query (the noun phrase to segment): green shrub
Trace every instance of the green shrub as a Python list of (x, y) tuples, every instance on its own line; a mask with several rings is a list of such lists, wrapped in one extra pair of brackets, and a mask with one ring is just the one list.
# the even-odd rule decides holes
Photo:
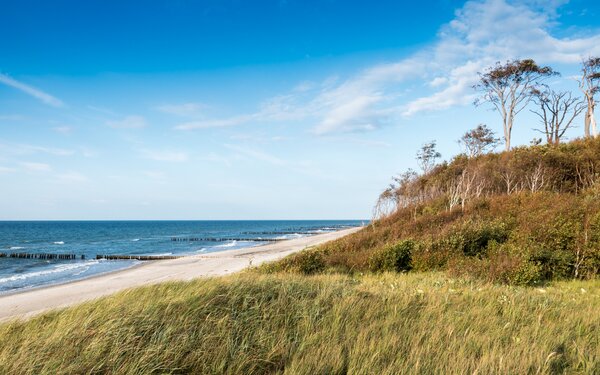
[(542, 268), (537, 262), (527, 261), (522, 263), (520, 267), (510, 276), (509, 281), (510, 284), (524, 286), (537, 284), (544, 279), (543, 275)]
[(307, 275), (314, 274), (324, 271), (325, 266), (323, 254), (319, 251), (312, 250), (308, 250), (298, 253), (294, 258), (293, 263), (293, 267), (297, 269), (300, 273)]
[(409, 271), (412, 267), (412, 254), (415, 244), (413, 240), (404, 240), (395, 244), (386, 246), (374, 253), (369, 260), (369, 266), (372, 272), (393, 271), (398, 272)]
[(450, 235), (447, 240), (450, 246), (468, 256), (477, 256), (481, 257), (485, 255), (489, 242), (501, 243), (505, 242), (509, 236), (509, 232), (508, 225), (502, 222), (480, 223), (467, 222), (456, 232)]
[(412, 265), (414, 270), (421, 271), (432, 271), (443, 270), (447, 265), (448, 261), (452, 258), (457, 256), (456, 251), (449, 245), (447, 240), (444, 239), (437, 241), (426, 240), (417, 242), (414, 250), (412, 253)]

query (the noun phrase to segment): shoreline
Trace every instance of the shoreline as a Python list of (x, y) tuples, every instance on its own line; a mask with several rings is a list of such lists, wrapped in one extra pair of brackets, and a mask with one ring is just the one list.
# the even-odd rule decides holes
[(185, 281), (200, 277), (222, 276), (240, 271), (251, 266), (256, 266), (265, 262), (277, 260), (298, 251), (343, 237), (359, 230), (364, 227), (354, 227), (333, 232), (286, 240), (275, 243), (239, 249), (227, 250), (205, 254), (191, 255), (169, 260), (150, 261), (122, 269), (95, 275), (84, 279), (68, 281), (64, 283), (47, 285), (0, 295), (0, 322), (21, 318), (27, 318), (38, 314), (106, 296), (127, 289), (169, 281)]

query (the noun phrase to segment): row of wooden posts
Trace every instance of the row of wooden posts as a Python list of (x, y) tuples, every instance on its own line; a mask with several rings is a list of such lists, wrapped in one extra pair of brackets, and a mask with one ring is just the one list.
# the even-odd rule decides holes
[(116, 255), (96, 255), (96, 259), (101, 260), (99, 259), (114, 260), (138, 260), (143, 261), (160, 260), (164, 260), (181, 258), (181, 256), (165, 255)]
[(32, 259), (53, 260), (51, 259), (66, 260), (85, 259), (85, 255), (80, 255), (79, 257), (75, 254), (66, 254), (44, 253), (0, 253), (0, 258), (13, 258), (28, 259)]
[(249, 241), (276, 242), (284, 239), (266, 238), (209, 238), (187, 237), (172, 237), (170, 241), (179, 242), (215, 242), (238, 241)]
[[(8, 253), (0, 252), (0, 258), (36, 259), (45, 260), (75, 260), (79, 259), (84, 260), (86, 255), (66, 254), (44, 253)], [(163, 260), (180, 258), (180, 256), (164, 255), (116, 255), (96, 255), (96, 259), (117, 260), (139, 260), (143, 261), (158, 260)]]

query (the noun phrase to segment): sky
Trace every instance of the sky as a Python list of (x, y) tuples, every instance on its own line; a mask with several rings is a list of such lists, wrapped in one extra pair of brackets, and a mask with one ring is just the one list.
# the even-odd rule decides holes
[[(395, 1), (217, 0), (195, 1), (19, 1), (2, 1), (0, 29), (0, 220), (305, 219), (369, 219), (378, 196), (394, 175), (416, 166), (415, 153), (424, 143), (435, 139), (445, 161), (462, 151), (457, 141), (463, 133), (483, 122), (501, 134), (500, 116), (486, 106), (475, 107), (477, 74), (498, 61), (529, 57), (562, 73), (548, 82), (554, 89), (577, 91), (576, 78), (582, 58), (600, 55), (600, 3), (592, 1), (493, 0), (409, 2)], [(518, 146), (543, 135), (534, 130), (540, 123), (527, 109), (517, 116), (512, 141)], [(568, 134), (571, 139), (582, 135), (582, 117)]]

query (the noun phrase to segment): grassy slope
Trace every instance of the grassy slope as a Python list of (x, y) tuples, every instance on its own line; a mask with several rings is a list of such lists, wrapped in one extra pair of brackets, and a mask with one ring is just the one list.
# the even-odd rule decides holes
[[(600, 140), (575, 142), (555, 148), (541, 147), (520, 149), (510, 153), (487, 155), (471, 162), (460, 158), (414, 183), (419, 186), (444, 186), (462, 167), (477, 168), (489, 181), (489, 195), (469, 201), (464, 211), (459, 208), (448, 211), (444, 196), (401, 210), (362, 231), (326, 245), (240, 275), (140, 288), (28, 321), (0, 325), (0, 374), (111, 373), (382, 373), (480, 373), (484, 374), (531, 373), (600, 373), (600, 230), (600, 184), (579, 187), (581, 178), (573, 172), (582, 166), (600, 165)], [(528, 176), (541, 159), (550, 182), (544, 192), (502, 195), (502, 182), (496, 172), (507, 165), (517, 176)], [(412, 238), (411, 273), (373, 273), (373, 256), (389, 253), (390, 245)], [(578, 277), (589, 277), (588, 281), (554, 281), (574, 277), (575, 266), (582, 253)], [(508, 286), (500, 283), (532, 284), (538, 287)], [(598, 177), (593, 167), (588, 170), (593, 181)]]
[(549, 281), (575, 278), (578, 263), (578, 277), (593, 278), (600, 274), (600, 191), (577, 195), (569, 193), (541, 192), (483, 197), (467, 205), (464, 211), (459, 207), (450, 211), (438, 201), (431, 201), (416, 207), (401, 209), (392, 215), (374, 223), (363, 230), (306, 252), (299, 253), (263, 267), (264, 272), (282, 272), (302, 273), (337, 272), (350, 274), (359, 272), (382, 271), (373, 265), (373, 259), (391, 245), (410, 239), (416, 244), (411, 251), (411, 262), (412, 272), (449, 271), (453, 275), (468, 275), (490, 281), (503, 283), (539, 285)]
[(264, 275), (249, 272), (221, 279), (207, 279), (184, 283), (172, 283), (137, 289), (21, 323), (16, 322), (0, 326), (0, 374), (78, 373), (382, 373), (483, 373), (487, 374), (526, 373), (600, 373), (600, 281), (576, 281), (555, 283), (543, 289), (495, 285), (482, 282), (448, 278), (442, 273), (389, 274), (360, 276), (322, 275), (309, 277), (297, 275)]

